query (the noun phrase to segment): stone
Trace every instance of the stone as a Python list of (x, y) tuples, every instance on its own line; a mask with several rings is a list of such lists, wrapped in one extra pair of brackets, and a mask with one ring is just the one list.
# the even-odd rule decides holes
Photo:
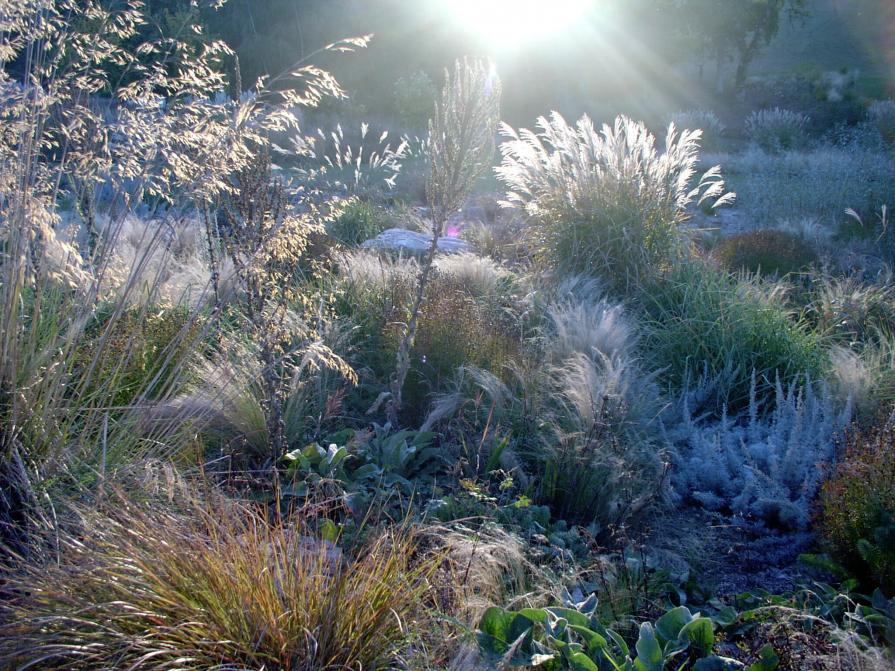
[[(397, 252), (419, 256), (424, 255), (428, 250), (431, 244), (431, 236), (419, 232), (398, 228), (392, 228), (384, 231), (375, 237), (364, 242), (361, 247), (368, 249)], [(473, 248), (468, 242), (457, 237), (443, 236), (438, 239), (438, 251), (444, 253), (456, 253), (471, 252)]]

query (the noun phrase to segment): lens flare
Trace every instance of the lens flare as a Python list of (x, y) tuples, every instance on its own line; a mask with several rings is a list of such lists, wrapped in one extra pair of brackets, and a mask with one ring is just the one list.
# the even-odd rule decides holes
[(465, 30), (477, 33), (491, 44), (504, 49), (532, 42), (555, 38), (567, 29), (575, 25), (595, 3), (595, 0), (444, 0), (444, 5)]

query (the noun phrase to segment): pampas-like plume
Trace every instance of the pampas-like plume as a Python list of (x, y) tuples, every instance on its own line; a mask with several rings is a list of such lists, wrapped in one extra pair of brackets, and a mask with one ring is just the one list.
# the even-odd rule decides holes
[(517, 131), (504, 123), (500, 130), (505, 140), (500, 147), (503, 159), (496, 173), (509, 189), (505, 205), (523, 210), (532, 222), (531, 232), (542, 255), (562, 270), (587, 272), (604, 271), (614, 281), (669, 257), (677, 242), (677, 227), (686, 217), (690, 202), (712, 202), (714, 207), (730, 203), (734, 195), (725, 192), (719, 166), (708, 170), (693, 188), (699, 151), (700, 130), (678, 132), (674, 125), (669, 126), (663, 153), (656, 148), (655, 138), (644, 125), (622, 116), (598, 130), (586, 115), (573, 126), (556, 112), (538, 119), (536, 131), (525, 129)]

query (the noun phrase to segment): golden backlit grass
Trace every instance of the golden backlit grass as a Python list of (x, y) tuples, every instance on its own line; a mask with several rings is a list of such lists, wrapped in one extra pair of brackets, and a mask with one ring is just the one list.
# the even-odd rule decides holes
[(4, 668), (67, 669), (155, 669), (245, 669), (286, 670), (348, 668), (374, 669), (393, 665), (396, 656), (408, 645), (433, 562), (412, 562), (415, 542), (405, 529), (383, 532), (351, 558), (334, 544), (314, 538), (302, 513), (275, 523), (249, 506), (216, 498), (179, 504), (174, 511), (116, 496), (110, 505), (82, 512), (76, 530), (60, 533), (60, 551), (44, 563), (21, 563), (8, 575), (0, 615), (0, 664)]

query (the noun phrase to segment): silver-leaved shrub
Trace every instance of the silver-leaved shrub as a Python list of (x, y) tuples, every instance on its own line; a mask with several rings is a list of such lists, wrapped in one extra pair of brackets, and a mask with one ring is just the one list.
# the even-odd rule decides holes
[(748, 411), (741, 416), (733, 417), (724, 414), (720, 420), (705, 421), (694, 413), (693, 406), (708, 385), (703, 379), (698, 389), (683, 394), (679, 407), (679, 424), (668, 434), (674, 462), (672, 485), (678, 496), (711, 510), (739, 516), (757, 524), (802, 531), (809, 526), (812, 503), (822, 477), (824, 466), (834, 460), (837, 436), (851, 420), (851, 402), (839, 403), (826, 384), (808, 381), (803, 384), (794, 382), (786, 386), (777, 380), (772, 410), (765, 416), (760, 415), (753, 380)]

